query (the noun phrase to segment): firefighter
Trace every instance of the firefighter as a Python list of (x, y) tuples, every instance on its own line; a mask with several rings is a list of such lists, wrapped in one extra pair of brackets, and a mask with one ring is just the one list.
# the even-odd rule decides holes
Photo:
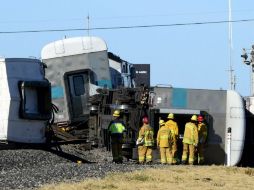
[(193, 115), (190, 122), (186, 123), (184, 133), (183, 142), (183, 146), (182, 163), (184, 164), (189, 163), (187, 164), (193, 165), (194, 163), (195, 152), (198, 144), (198, 134), (197, 123), (197, 116), (195, 115)]
[(111, 144), (112, 150), (113, 162), (117, 163), (121, 163), (123, 162), (122, 149), (123, 138), (123, 134), (126, 129), (125, 130), (125, 126), (123, 123), (120, 119), (120, 112), (119, 110), (115, 110), (113, 114), (113, 119), (110, 123), (108, 127), (109, 134), (111, 138)]
[(160, 120), (159, 122), (160, 128), (157, 135), (157, 146), (160, 147), (160, 151), (161, 163), (164, 164), (172, 164), (172, 153), (171, 155), (173, 140), (173, 134), (172, 136), (171, 131), (167, 126), (166, 128), (164, 120)]
[(138, 159), (140, 164), (144, 164), (145, 162), (148, 164), (152, 162), (152, 149), (154, 145), (154, 132), (152, 128), (151, 128), (149, 124), (148, 117), (144, 117), (142, 120), (143, 124), (139, 131), (139, 135), (137, 140), (138, 150)]
[(173, 141), (172, 150), (171, 155), (172, 153), (172, 164), (174, 164), (178, 163), (177, 152), (177, 143), (179, 135), (178, 130), (178, 125), (174, 120), (174, 115), (173, 113), (169, 113), (167, 119), (168, 117), (168, 120), (165, 125), (170, 129), (173, 136)]
[(199, 141), (197, 149), (198, 163), (199, 164), (201, 165), (204, 164), (204, 146), (207, 139), (207, 126), (204, 121), (203, 117), (200, 114), (198, 117), (198, 135)]

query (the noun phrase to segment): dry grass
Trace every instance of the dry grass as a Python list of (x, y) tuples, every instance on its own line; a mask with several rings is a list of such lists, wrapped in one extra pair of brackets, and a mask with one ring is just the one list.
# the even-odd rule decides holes
[(69, 183), (53, 184), (42, 187), (41, 190), (99, 190), (103, 189), (108, 190), (144, 190), (148, 189), (159, 190), (171, 189), (186, 190), (184, 189), (193, 190), (225, 190), (254, 189), (254, 169), (250, 168), (227, 167), (221, 166), (166, 166), (162, 169), (149, 169), (127, 173), (114, 173), (108, 174), (105, 178), (101, 179), (88, 179), (82, 182), (73, 184)]

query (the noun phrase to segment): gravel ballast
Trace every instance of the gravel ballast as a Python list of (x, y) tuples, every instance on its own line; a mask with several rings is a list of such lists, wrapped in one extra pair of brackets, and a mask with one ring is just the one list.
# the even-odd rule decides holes
[[(1, 189), (35, 189), (46, 184), (64, 182), (77, 182), (90, 177), (96, 177), (100, 178), (105, 176), (105, 173), (122, 171), (126, 172), (148, 167), (159, 167), (159, 164), (151, 165), (138, 165), (133, 161), (129, 161), (125, 160), (123, 164), (115, 164), (111, 162), (111, 153), (101, 148), (88, 151), (84, 151), (75, 146), (66, 145), (61, 147), (64, 152), (74, 156), (70, 157), (66, 155), (57, 154), (60, 152), (49, 151), (37, 149), (27, 149), (5, 150), (0, 150), (0, 185)], [(82, 161), (82, 163), (77, 163), (78, 161)]]

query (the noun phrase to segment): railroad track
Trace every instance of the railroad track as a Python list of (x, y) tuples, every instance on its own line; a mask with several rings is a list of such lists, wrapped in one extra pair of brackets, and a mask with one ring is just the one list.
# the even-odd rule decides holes
[(82, 151), (78, 145), (64, 145), (61, 149), (65, 152), (73, 155), (77, 158), (80, 158), (87, 161), (87, 162), (78, 163), (65, 157), (63, 157), (51, 151), (36, 149), (23, 149), (1, 150), (0, 159), (0, 179), (1, 189), (9, 190), (12, 189), (34, 189), (46, 184), (67, 181), (77, 182), (85, 179), (89, 177), (104, 177), (106, 173), (120, 171), (131, 171), (146, 167), (160, 167), (160, 165), (148, 166), (138, 165), (133, 162), (126, 162), (123, 164), (113, 164), (111, 161), (111, 153), (106, 151), (103, 149), (96, 149), (89, 151)]

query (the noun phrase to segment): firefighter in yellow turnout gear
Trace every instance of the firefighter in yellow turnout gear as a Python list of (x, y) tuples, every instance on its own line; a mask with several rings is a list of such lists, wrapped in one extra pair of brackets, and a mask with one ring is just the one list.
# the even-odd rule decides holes
[(121, 122), (119, 118), (120, 118), (120, 112), (119, 110), (115, 110), (113, 114), (113, 119), (110, 123), (108, 127), (109, 134), (111, 138), (111, 144), (112, 150), (113, 162), (117, 163), (121, 163), (123, 162), (122, 149), (123, 138), (123, 134), (126, 129), (125, 130), (125, 125)]
[(186, 123), (184, 133), (183, 142), (183, 146), (182, 163), (184, 164), (188, 163), (192, 165), (194, 164), (195, 150), (198, 144), (198, 131), (196, 123), (197, 121), (197, 116), (195, 115), (194, 114), (191, 118), (191, 122)]
[(137, 140), (138, 150), (138, 155), (139, 163), (142, 164), (146, 162), (147, 163), (151, 163), (152, 161), (152, 149), (154, 145), (154, 132), (152, 128), (150, 127), (149, 122), (147, 117), (144, 117), (142, 121), (143, 123), (143, 124), (139, 131), (139, 135)]
[(170, 129), (173, 137), (173, 142), (171, 154), (172, 154), (172, 164), (176, 164), (178, 162), (177, 153), (177, 143), (179, 135), (178, 129), (178, 125), (174, 120), (174, 115), (173, 113), (169, 113), (168, 117), (167, 118), (169, 119), (166, 123), (165, 125)]
[(172, 153), (171, 155), (173, 140), (173, 136), (170, 129), (169, 128), (165, 126), (165, 124), (164, 120), (160, 120), (159, 122), (160, 128), (157, 135), (157, 146), (160, 147), (160, 151), (161, 163), (164, 164), (169, 163), (167, 164), (172, 164)]
[(207, 126), (204, 122), (204, 120), (202, 116), (200, 114), (198, 117), (198, 133), (199, 141), (197, 150), (198, 160), (198, 164), (202, 165), (203, 163), (204, 165), (204, 146), (206, 142), (207, 138)]

